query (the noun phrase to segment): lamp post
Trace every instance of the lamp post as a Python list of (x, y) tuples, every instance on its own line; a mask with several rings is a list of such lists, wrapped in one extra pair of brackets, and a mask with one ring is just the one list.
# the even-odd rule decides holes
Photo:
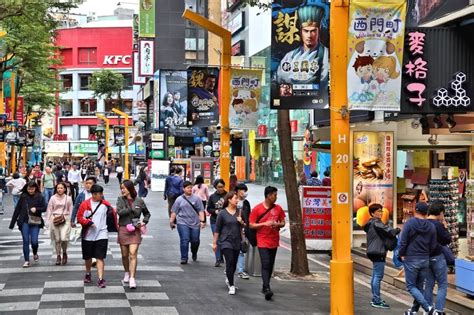
[(110, 120), (102, 114), (96, 113), (96, 116), (100, 119), (104, 121), (106, 125), (105, 130), (105, 160), (108, 160), (109, 154), (109, 143), (108, 145), (109, 140), (109, 136)]
[(128, 151), (129, 153), (128, 147), (129, 129), (129, 115), (115, 108), (112, 108), (112, 111), (121, 117), (123, 117), (125, 121), (124, 123), (125, 135), (125, 141), (124, 166), (124, 179), (129, 179), (129, 158)]

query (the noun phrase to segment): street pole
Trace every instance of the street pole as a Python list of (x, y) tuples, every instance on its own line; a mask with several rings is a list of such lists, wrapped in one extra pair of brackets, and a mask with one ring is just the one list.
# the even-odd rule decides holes
[[(11, 96), (10, 101), (11, 110), (10, 111), (12, 116), (10, 121), (14, 122), (16, 120), (15, 113), (15, 109), (14, 111), (16, 100), (16, 90), (15, 85), (16, 79), (16, 75), (12, 70), (11, 74), (10, 81)], [(11, 145), (11, 156), (10, 154), (11, 173), (15, 172), (17, 171), (16, 150), (16, 145)], [(15, 128), (15, 132), (18, 132), (17, 128)]]
[[(125, 119), (124, 125), (125, 133), (125, 144), (124, 165), (124, 179), (130, 179), (129, 174), (129, 156), (128, 152), (129, 152), (128, 148), (129, 128), (129, 115), (115, 108), (112, 108), (112, 111)], [(121, 149), (121, 146), (119, 146), (119, 149)]]
[(330, 14), (330, 48), (331, 72), (330, 117), (331, 139), (331, 173), (332, 183), (331, 187), (332, 197), (332, 259), (330, 263), (330, 284), (331, 314), (354, 315), (354, 298), (353, 265), (351, 254), (351, 203), (349, 199), (350, 183), (350, 136), (349, 113), (347, 107), (347, 47), (349, 11), (349, 0), (332, 0)]
[[(6, 145), (5, 141), (1, 142), (0, 143), (0, 166), (4, 168), (6, 167)], [(3, 78), (0, 78), (0, 83), (2, 86), (0, 86), (0, 115), (5, 114), (4, 92), (3, 90)], [(6, 32), (2, 30), (0, 30), (0, 41), (2, 37), (6, 36)], [(0, 60), (2, 60), (2, 62), (6, 62), (3, 59), (5, 56), (0, 55)], [(0, 75), (3, 76), (2, 72)], [(5, 169), (5, 174), (7, 173)]]
[(106, 162), (108, 160), (109, 146), (108, 144), (109, 140), (109, 136), (110, 120), (103, 115), (98, 113), (96, 113), (96, 116), (100, 119), (104, 121), (106, 125), (105, 130), (105, 139), (106, 137), (105, 146), (105, 158)]
[(220, 168), (221, 178), (225, 181), (227, 190), (229, 189), (230, 181), (230, 139), (229, 116), (230, 90), (230, 77), (231, 55), (231, 33), (226, 29), (212, 22), (200, 15), (186, 8), (182, 17), (213, 33), (222, 39), (221, 71), (220, 72), (221, 79), (219, 88), (220, 94), (220, 123), (221, 127), (220, 144), (220, 149), (221, 153), (220, 158)]

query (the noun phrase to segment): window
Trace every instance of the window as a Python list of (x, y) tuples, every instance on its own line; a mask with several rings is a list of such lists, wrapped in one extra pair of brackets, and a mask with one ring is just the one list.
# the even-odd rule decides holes
[(97, 110), (97, 103), (95, 99), (81, 99), (79, 100), (80, 104), (80, 108), (81, 112), (80, 111), (81, 116), (90, 116), (95, 115), (95, 113)]
[(60, 100), (61, 110), (62, 116), (72, 116), (73, 108), (73, 104), (72, 100)]
[(133, 77), (132, 73), (123, 73), (124, 80), (123, 89), (126, 90), (132, 90), (133, 88)]
[(80, 83), (80, 90), (89, 90), (89, 87), (91, 78), (91, 74), (81, 74), (79, 75)]
[(108, 99), (110, 100), (105, 100), (105, 112), (112, 112), (112, 109), (115, 108), (126, 113), (131, 114), (132, 107), (132, 103), (133, 103), (131, 99), (122, 99), (122, 103), (120, 105), (118, 100), (116, 99)]
[(66, 49), (61, 49), (61, 53), (60, 51), (62, 61), (62, 65), (72, 65), (73, 63), (72, 48), (68, 48)]
[(96, 64), (97, 62), (97, 50), (94, 46), (94, 48), (78, 48), (78, 63), (81, 64)]
[(72, 74), (66, 74), (64, 75), (60, 75), (60, 80), (62, 84), (61, 87), (62, 87), (62, 91), (71, 91), (73, 86), (72, 81), (73, 81), (72, 76)]

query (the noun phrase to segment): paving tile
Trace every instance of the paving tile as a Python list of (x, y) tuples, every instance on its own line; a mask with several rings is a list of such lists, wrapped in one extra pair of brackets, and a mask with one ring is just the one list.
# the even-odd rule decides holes
[(38, 301), (34, 302), (24, 302), (18, 301), (20, 302), (6, 303), (1, 303), (0, 301), (0, 314), (1, 312), (14, 311), (19, 311), (36, 310), (38, 309), (40, 302)]
[(104, 299), (100, 299), (96, 300), (86, 300), (85, 302), (85, 306), (87, 309), (94, 308), (129, 308), (130, 304), (128, 300), (112, 299), (108, 300)]
[(52, 307), (50, 308), (42, 308), (37, 311), (37, 315), (85, 315), (87, 311), (83, 308), (56, 308)]
[(41, 302), (52, 302), (59, 301), (57, 302), (68, 301), (80, 301), (84, 300), (85, 297), (83, 293), (64, 293), (60, 294), (43, 294), (41, 297)]
[(155, 306), (157, 307), (152, 307), (132, 306), (132, 311), (134, 315), (153, 315), (157, 314), (164, 315), (177, 315), (179, 314), (176, 308), (174, 307), (163, 307)]
[(128, 300), (169, 300), (169, 298), (166, 293), (160, 292), (127, 292), (126, 295)]
[(43, 288), (23, 288), (19, 289), (7, 289), (0, 291), (0, 297), (12, 296), (16, 296), (35, 295), (41, 295), (43, 292)]
[(58, 288), (83, 287), (84, 285), (83, 281), (82, 280), (80, 281), (46, 281), (44, 287), (45, 288)]
[(83, 300), (81, 301), (57, 301), (45, 302), (41, 302), (39, 308), (42, 309), (50, 309), (48, 310), (55, 309), (73, 309), (71, 310), (80, 309), (84, 309), (85, 307), (85, 301)]
[(94, 285), (95, 286), (85, 286), (84, 289), (84, 293), (87, 294), (99, 294), (118, 293), (125, 293), (125, 291), (123, 287), (121, 286), (111, 286), (109, 285), (105, 288), (100, 288)]

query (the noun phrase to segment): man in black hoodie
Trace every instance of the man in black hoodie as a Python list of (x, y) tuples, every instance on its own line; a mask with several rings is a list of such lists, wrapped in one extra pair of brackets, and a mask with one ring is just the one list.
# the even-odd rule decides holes
[(369, 206), (369, 213), (372, 217), (364, 227), (364, 230), (367, 234), (367, 255), (373, 264), (373, 270), (371, 282), (372, 297), (371, 306), (377, 308), (382, 308), (386, 309), (390, 307), (385, 301), (381, 299), (380, 290), (380, 284), (384, 275), (384, 271), (387, 249), (385, 246), (385, 240), (389, 238), (395, 238), (400, 232), (399, 228), (394, 229), (381, 221), (383, 210), (382, 212), (383, 206), (375, 203)]
[(408, 220), (405, 224), (401, 236), (400, 242), (399, 255), (404, 264), (406, 285), (407, 289), (413, 297), (423, 308), (430, 315), (434, 314), (435, 309), (427, 302), (423, 294), (423, 285), (424, 281), (428, 276), (430, 272), (430, 256), (437, 246), (436, 227), (425, 218), (428, 212), (428, 204), (421, 202), (417, 202), (415, 209), (414, 217)]

